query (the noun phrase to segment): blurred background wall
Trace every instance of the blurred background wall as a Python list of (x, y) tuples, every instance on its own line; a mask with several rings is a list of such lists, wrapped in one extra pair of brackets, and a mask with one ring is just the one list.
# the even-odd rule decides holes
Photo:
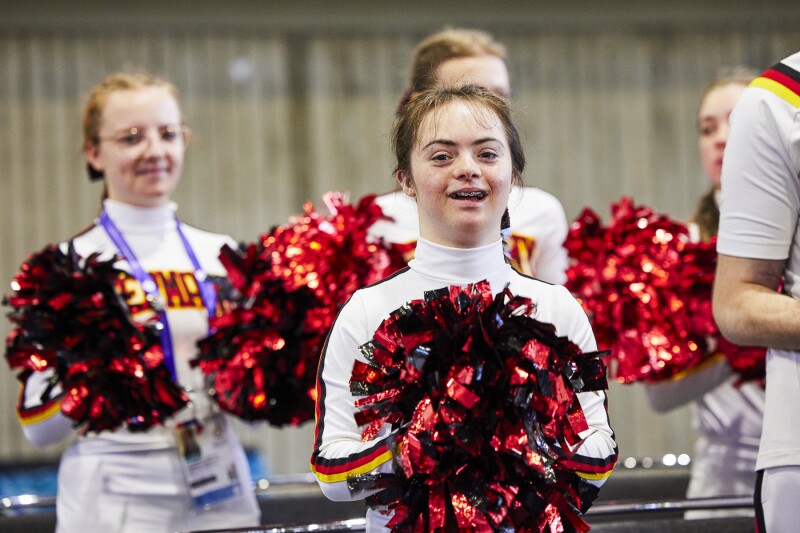
[[(720, 67), (741, 64), (764, 69), (800, 47), (800, 9), (794, 1), (751, 2), (655, 1), (569, 2), (515, 1), (296, 1), (192, 0), (126, 2), (3, 0), (0, 7), (0, 270), (3, 290), (26, 255), (50, 242), (64, 240), (87, 225), (98, 212), (101, 186), (87, 182), (81, 153), (80, 112), (87, 90), (106, 74), (121, 69), (144, 69), (171, 79), (181, 89), (183, 108), (196, 135), (188, 151), (186, 172), (176, 197), (186, 222), (249, 241), (331, 189), (350, 191), (352, 198), (393, 188), (388, 134), (397, 102), (403, 90), (411, 49), (420, 38), (449, 24), (488, 30), (507, 45), (514, 99), (528, 157), (526, 181), (559, 196), (571, 221), (588, 205), (607, 218), (610, 204), (624, 194), (683, 220), (691, 214), (695, 200), (707, 187), (697, 156), (695, 118), (700, 92)], [(639, 386), (612, 385), (609, 410), (623, 457), (690, 452), (694, 438), (688, 408), (661, 417), (650, 412)], [(307, 472), (313, 427), (278, 430), (262, 426), (243, 429), (244, 442), (265, 452), (275, 473)], [(14, 412), (19, 386), (8, 370), (0, 372), (0, 462), (56, 457), (61, 448), (33, 449), (22, 437)], [(7, 335), (8, 321), (1, 321), (0, 334)]]

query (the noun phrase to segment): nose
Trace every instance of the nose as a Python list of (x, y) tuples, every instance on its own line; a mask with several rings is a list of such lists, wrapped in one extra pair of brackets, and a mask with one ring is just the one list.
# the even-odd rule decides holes
[(718, 126), (715, 135), (715, 142), (723, 146), (726, 144), (729, 132), (729, 123), (726, 121), (722, 121)]
[(145, 137), (145, 141), (143, 142), (144, 148), (143, 155), (148, 158), (153, 157), (161, 157), (167, 152), (167, 142), (163, 139), (158, 131), (149, 131)]
[(454, 170), (458, 179), (473, 179), (481, 176), (481, 167), (472, 154), (466, 153), (458, 157), (456, 166), (454, 164)]

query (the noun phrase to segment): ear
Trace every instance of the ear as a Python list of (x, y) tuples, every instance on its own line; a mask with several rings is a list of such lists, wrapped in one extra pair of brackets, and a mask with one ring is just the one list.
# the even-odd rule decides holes
[(87, 141), (85, 144), (85, 151), (87, 162), (90, 166), (98, 172), (103, 174), (104, 170), (103, 165), (100, 156), (100, 152), (99, 143), (95, 143), (91, 141)]
[(414, 185), (413, 180), (409, 174), (402, 170), (398, 170), (395, 175), (396, 178), (399, 184), (406, 195), (412, 198), (416, 198), (416, 191)]

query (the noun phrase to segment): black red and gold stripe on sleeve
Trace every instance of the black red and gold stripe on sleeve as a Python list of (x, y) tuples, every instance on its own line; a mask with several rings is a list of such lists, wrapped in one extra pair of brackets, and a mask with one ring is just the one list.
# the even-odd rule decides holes
[(800, 108), (800, 72), (782, 63), (779, 63), (774, 66), (763, 73), (751, 83), (751, 87), (758, 87), (770, 91), (791, 105)]
[(604, 480), (610, 476), (616, 464), (618, 455), (616, 453), (604, 458), (596, 458), (583, 456), (576, 454), (569, 459), (562, 461), (562, 465), (575, 471), (578, 476), (585, 479), (595, 481)]
[(25, 384), (20, 388), (20, 392), (17, 409), (17, 415), (19, 420), (22, 425), (29, 425), (38, 423), (48, 419), (61, 411), (61, 402), (63, 398), (63, 393), (56, 397), (42, 404), (31, 407), (25, 407), (24, 403), (25, 391)]
[(319, 456), (316, 452), (312, 458), (311, 470), (321, 482), (332, 483), (346, 481), (349, 476), (371, 472), (381, 465), (392, 459), (393, 454), (385, 440), (377, 443), (374, 447), (345, 458), (327, 459)]

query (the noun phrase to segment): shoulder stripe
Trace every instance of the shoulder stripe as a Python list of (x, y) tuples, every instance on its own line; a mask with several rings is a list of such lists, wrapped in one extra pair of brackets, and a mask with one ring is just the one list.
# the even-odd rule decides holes
[(756, 87), (764, 89), (776, 95), (794, 107), (800, 107), (800, 73), (781, 63), (780, 63), (763, 73), (750, 84), (751, 87)]
[(800, 72), (785, 64), (780, 62), (774, 66), (770, 69), (781, 73), (795, 82), (796, 88), (800, 88)]

